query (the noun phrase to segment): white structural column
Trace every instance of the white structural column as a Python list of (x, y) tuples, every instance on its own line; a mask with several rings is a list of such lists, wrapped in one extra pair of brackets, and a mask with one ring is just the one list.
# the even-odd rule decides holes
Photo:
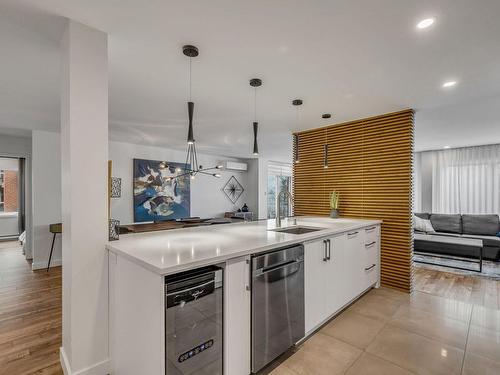
[(107, 238), (107, 171), (108, 149), (108, 59), (107, 34), (68, 19), (62, 43), (61, 134), (62, 184), (62, 221), (63, 225), (62, 246), (63, 281), (63, 345), (61, 349), (61, 361), (65, 374), (106, 374), (108, 370), (108, 269), (105, 245)]

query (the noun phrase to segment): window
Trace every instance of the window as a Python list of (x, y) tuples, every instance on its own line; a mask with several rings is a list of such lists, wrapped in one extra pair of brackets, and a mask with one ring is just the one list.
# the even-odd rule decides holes
[(0, 212), (18, 212), (18, 170), (6, 170), (2, 169), (0, 172)]
[[(276, 217), (276, 201), (278, 193), (285, 191), (291, 192), (292, 188), (292, 172), (290, 164), (285, 164), (270, 162), (268, 165), (267, 212), (267, 217), (271, 219)], [(289, 200), (283, 200), (281, 203), (281, 216), (291, 216), (293, 213), (293, 208)]]

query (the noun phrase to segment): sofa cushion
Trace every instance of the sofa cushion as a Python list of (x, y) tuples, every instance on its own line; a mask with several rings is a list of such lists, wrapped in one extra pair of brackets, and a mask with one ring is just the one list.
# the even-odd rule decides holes
[(436, 232), (456, 233), (461, 234), (462, 232), (462, 222), (460, 214), (431, 214), (430, 219), (433, 227)]
[(464, 234), (463, 237), (466, 238), (482, 239), (483, 241), (483, 246), (486, 247), (496, 247), (500, 248), (500, 238), (494, 236), (474, 235)]
[(496, 235), (500, 229), (500, 224), (498, 215), (462, 215), (462, 228), (464, 234), (487, 235), (496, 236)]
[(429, 220), (430, 218), (430, 214), (428, 213), (414, 213), (415, 216), (418, 217), (422, 219)]

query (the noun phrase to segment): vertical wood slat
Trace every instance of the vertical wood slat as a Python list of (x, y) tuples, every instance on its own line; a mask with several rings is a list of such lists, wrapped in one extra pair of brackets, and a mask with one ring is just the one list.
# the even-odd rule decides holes
[[(412, 257), (413, 249), (413, 235), (411, 214), (412, 202), (412, 179), (414, 136), (414, 110), (405, 110), (398, 112), (300, 132), (294, 134), (294, 156), (298, 146), (299, 162), (294, 164), (294, 191), (295, 201), (294, 212), (298, 215), (328, 215), (330, 210), (329, 205), (329, 193), (334, 190), (340, 192), (340, 212), (343, 217), (373, 218), (383, 220), (381, 242), (381, 284), (411, 293), (413, 281)], [(328, 144), (328, 168), (324, 168), (324, 144)]]

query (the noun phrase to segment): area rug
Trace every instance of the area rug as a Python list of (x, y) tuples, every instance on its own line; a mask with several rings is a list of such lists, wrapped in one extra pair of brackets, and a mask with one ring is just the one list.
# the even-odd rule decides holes
[[(481, 274), (478, 272), (462, 270), (450, 267), (461, 267), (475, 269), (479, 269), (479, 265), (465, 261), (461, 258), (454, 258), (446, 259), (437, 257), (430, 255), (418, 254), (414, 254), (413, 258), (414, 260), (414, 266), (422, 268), (449, 272), (461, 275), (479, 276), (497, 280), (500, 280), (500, 262), (498, 262), (483, 260), (483, 266)], [(436, 265), (432, 265), (416, 262), (417, 261), (423, 261), (437, 264)], [(446, 268), (439, 265), (447, 266)]]

